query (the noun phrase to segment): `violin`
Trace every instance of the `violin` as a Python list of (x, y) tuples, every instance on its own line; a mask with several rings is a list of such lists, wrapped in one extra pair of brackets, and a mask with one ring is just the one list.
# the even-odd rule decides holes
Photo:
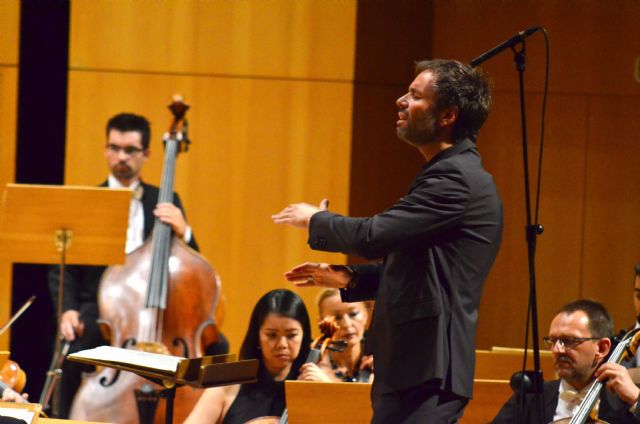
[[(0, 372), (0, 397), (5, 389), (9, 388), (19, 393), (23, 392), (26, 382), (26, 374), (15, 361), (7, 360), (2, 365)], [(0, 335), (7, 331), (11, 326), (31, 305), (35, 301), (35, 296), (31, 296), (22, 306), (10, 319), (5, 325), (0, 328)]]
[(20, 395), (25, 386), (26, 380), (26, 374), (15, 361), (7, 360), (4, 363), (0, 371), (0, 400), (2, 398), (6, 389), (12, 390), (6, 400), (10, 402), (22, 403), (26, 403), (27, 395)]
[(21, 393), (25, 386), (26, 382), (26, 373), (19, 366), (16, 362), (11, 360), (7, 360), (3, 365), (0, 371), (0, 389), (10, 388), (19, 393)]

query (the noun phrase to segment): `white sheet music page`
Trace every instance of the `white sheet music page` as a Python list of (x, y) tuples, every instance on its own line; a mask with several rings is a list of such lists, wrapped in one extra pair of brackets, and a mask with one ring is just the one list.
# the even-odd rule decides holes
[(71, 357), (97, 360), (119, 364), (125, 364), (172, 372), (176, 372), (179, 364), (185, 358), (176, 356), (166, 355), (146, 352), (137, 350), (125, 349), (109, 346), (101, 346), (96, 348), (84, 350), (67, 356)]

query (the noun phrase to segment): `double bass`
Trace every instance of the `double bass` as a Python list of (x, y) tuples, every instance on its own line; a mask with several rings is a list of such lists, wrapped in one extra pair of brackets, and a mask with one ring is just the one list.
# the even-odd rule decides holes
[[(156, 218), (152, 233), (143, 245), (129, 254), (124, 265), (109, 267), (102, 276), (98, 294), (101, 332), (112, 346), (191, 358), (203, 355), (205, 347), (218, 341), (219, 335), (215, 319), (215, 313), (220, 291), (220, 280), (213, 268), (205, 259), (173, 234), (170, 226), (161, 222)], [(145, 379), (134, 374), (105, 368), (85, 377), (73, 401), (70, 418), (75, 420), (108, 422), (124, 424), (164, 422), (164, 400), (159, 399), (160, 392), (152, 388)], [(178, 153), (186, 151), (189, 143), (185, 115), (189, 107), (177, 96), (169, 107), (173, 114), (173, 120), (169, 132), (164, 136), (165, 151), (158, 203), (172, 202), (176, 159)], [(180, 423), (186, 418), (201, 394), (200, 390), (186, 386), (176, 391), (173, 419)]]

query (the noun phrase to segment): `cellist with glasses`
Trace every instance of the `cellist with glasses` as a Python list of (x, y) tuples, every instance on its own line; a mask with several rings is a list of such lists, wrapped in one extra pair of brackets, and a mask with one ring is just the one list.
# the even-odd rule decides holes
[[(606, 422), (619, 424), (630, 423), (640, 423), (640, 413), (639, 402), (640, 388), (633, 383), (626, 369), (621, 365), (606, 360), (612, 349), (613, 320), (606, 309), (601, 303), (591, 300), (577, 300), (562, 307), (551, 322), (548, 335), (544, 339), (552, 353), (555, 370), (561, 379), (545, 382), (543, 387), (544, 411), (544, 423), (559, 421), (566, 422), (583, 408), (592, 406), (583, 404), (583, 400), (593, 385), (604, 384), (605, 388), (593, 406), (597, 411), (598, 418)], [(496, 416), (493, 422), (497, 424), (516, 423), (520, 424), (539, 423), (535, 397), (531, 394), (526, 394), (523, 402), (519, 405), (520, 396), (513, 395)]]

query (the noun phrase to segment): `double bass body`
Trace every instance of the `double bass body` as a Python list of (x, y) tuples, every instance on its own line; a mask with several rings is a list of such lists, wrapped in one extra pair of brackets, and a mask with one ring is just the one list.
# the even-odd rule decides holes
[[(175, 237), (172, 242), (169, 264), (169, 285), (167, 306), (162, 318), (164, 325), (160, 342), (172, 355), (190, 357), (201, 356), (205, 347), (211, 343), (217, 342), (218, 336), (216, 324), (212, 318), (217, 304), (220, 283), (218, 277), (206, 260)], [(154, 344), (148, 335), (154, 333), (154, 312), (144, 306), (151, 264), (150, 256), (151, 244), (148, 239), (145, 244), (128, 256), (125, 265), (110, 267), (102, 279), (98, 298), (101, 312), (100, 327), (109, 337), (113, 346), (130, 348), (137, 343)], [(139, 422), (134, 390), (147, 380), (126, 371), (119, 373), (108, 367), (89, 375), (85, 378), (75, 398), (71, 412), (71, 419), (132, 424)], [(186, 418), (200, 395), (199, 391), (187, 386), (176, 391), (174, 421), (179, 422)], [(158, 404), (155, 423), (164, 423), (164, 400)]]

